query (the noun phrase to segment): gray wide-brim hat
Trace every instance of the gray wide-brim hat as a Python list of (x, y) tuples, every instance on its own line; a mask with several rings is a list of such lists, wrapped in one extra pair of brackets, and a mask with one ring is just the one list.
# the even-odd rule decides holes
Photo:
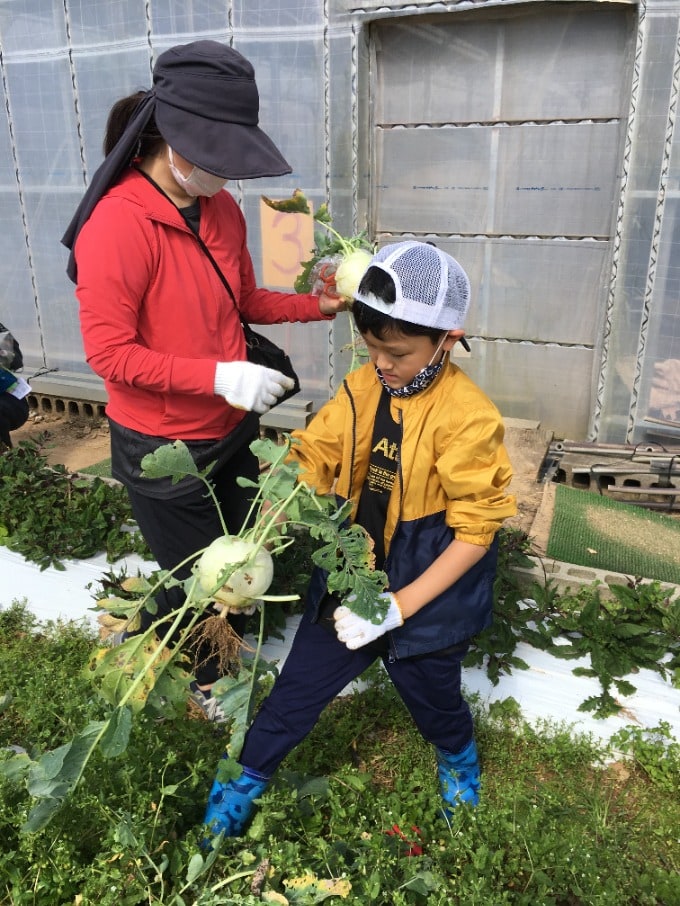
[(66, 274), (77, 283), (77, 269), (74, 252), (77, 237), (99, 200), (116, 181), (138, 153), (139, 139), (152, 116), (161, 135), (169, 146), (193, 165), (227, 180), (282, 176), (291, 173), (292, 169), (271, 140), (259, 127), (259, 95), (252, 66), (247, 59), (231, 47), (212, 40), (202, 40), (171, 48), (160, 55), (153, 70), (153, 88), (144, 94), (118, 141), (95, 172), (61, 240), (70, 251)]
[(202, 40), (171, 48), (160, 55), (153, 70), (153, 91), (155, 95), (155, 120), (160, 133), (169, 146), (192, 164), (217, 176), (234, 180), (279, 176), (291, 173), (292, 169), (273, 142), (259, 126), (259, 95), (253, 67), (249, 61), (233, 48), (213, 40)]

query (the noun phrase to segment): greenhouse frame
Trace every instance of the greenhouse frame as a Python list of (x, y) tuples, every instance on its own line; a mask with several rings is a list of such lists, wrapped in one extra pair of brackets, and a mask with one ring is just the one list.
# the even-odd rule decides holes
[[(270, 217), (260, 197), (285, 198), (300, 187), (315, 207), (327, 201), (336, 228), (348, 235), (363, 231), (378, 245), (411, 237), (435, 243), (458, 259), (472, 279), (472, 302), (466, 328), (471, 352), (456, 351), (456, 361), (494, 399), (504, 416), (538, 423), (557, 437), (605, 443), (677, 443), (680, 433), (680, 135), (676, 129), (680, 72), (680, 0), (660, 2), (390, 2), (338, 0), (0, 0), (0, 69), (3, 105), (0, 121), (0, 188), (3, 194), (0, 320), (20, 339), (35, 405), (104, 409), (104, 387), (85, 362), (73, 286), (65, 275), (67, 252), (59, 240), (99, 162), (106, 116), (114, 100), (150, 85), (153, 62), (169, 46), (209, 37), (232, 45), (252, 60), (261, 96), (260, 122), (294, 167), (291, 176), (238, 182), (227, 186), (244, 210), (258, 280), (273, 288), (289, 289), (314, 240), (310, 218), (295, 223)], [(342, 314), (334, 321), (265, 329), (289, 350), (301, 377), (302, 393), (289, 407), (293, 426), (328, 399), (349, 368), (350, 319)]]

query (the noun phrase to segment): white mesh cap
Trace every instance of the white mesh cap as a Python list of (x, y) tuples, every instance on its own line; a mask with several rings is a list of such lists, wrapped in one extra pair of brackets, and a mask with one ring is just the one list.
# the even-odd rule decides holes
[(449, 330), (462, 329), (470, 301), (470, 283), (465, 271), (454, 258), (432, 245), (415, 241), (407, 241), (384, 246), (375, 254), (368, 267), (377, 267), (390, 275), (394, 282), (396, 291), (396, 299), (393, 304), (387, 303), (372, 293), (356, 293), (355, 298), (372, 308), (397, 319), (427, 327)]

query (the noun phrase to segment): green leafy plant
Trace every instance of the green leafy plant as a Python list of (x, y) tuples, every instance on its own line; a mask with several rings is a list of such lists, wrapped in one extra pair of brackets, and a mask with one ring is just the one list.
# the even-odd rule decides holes
[(574, 675), (597, 678), (602, 688), (600, 695), (590, 697), (581, 704), (580, 710), (591, 711), (600, 718), (619, 712), (620, 704), (612, 694), (612, 686), (623, 696), (635, 693), (635, 686), (623, 677), (644, 668), (655, 671), (665, 678), (671, 677), (674, 684), (680, 688), (678, 669), (680, 662), (680, 598), (672, 599), (657, 582), (649, 583), (631, 581), (628, 585), (616, 584), (608, 585), (614, 600), (602, 597), (597, 587), (571, 598), (565, 596), (560, 599), (560, 612), (553, 614), (554, 636), (560, 635), (561, 644), (550, 645), (551, 654), (561, 658), (589, 657), (591, 666), (574, 668)]
[(622, 729), (612, 736), (610, 743), (613, 751), (617, 751), (632, 758), (637, 766), (650, 778), (659, 789), (675, 796), (680, 788), (680, 741), (674, 738), (669, 724), (663, 720), (657, 727), (649, 728), (630, 726)]
[(576, 594), (558, 593), (553, 583), (534, 582), (527, 588), (516, 568), (534, 564), (528, 557), (530, 542), (525, 533), (502, 529), (500, 533), (499, 563), (496, 582), (493, 624), (476, 637), (465, 660), (466, 665), (484, 665), (492, 682), (496, 685), (503, 674), (528, 667), (526, 662), (516, 654), (517, 645), (525, 643), (561, 659), (589, 658), (591, 666), (578, 666), (572, 671), (575, 675), (597, 679), (601, 687), (600, 694), (587, 697), (579, 708), (601, 719), (617, 713), (623, 708), (612, 690), (625, 697), (637, 691), (635, 685), (626, 678), (642, 669), (651, 669), (680, 689), (680, 595), (674, 595), (663, 589), (660, 583), (632, 579), (626, 584), (611, 583), (607, 587), (608, 595), (596, 584), (579, 590)]
[[(81, 782), (45, 828), (30, 835), (20, 832), (32, 802), (25, 788), (0, 772), (0, 905), (5, 906), (253, 906), (263, 903), (311, 904), (324, 895), (329, 906), (406, 906), (466, 904), (628, 904), (658, 906), (680, 902), (680, 803), (677, 796), (677, 744), (669, 730), (630, 728), (618, 744), (614, 764), (611, 749), (558, 724), (527, 725), (513, 702), (501, 703), (490, 712), (471, 695), (482, 768), (482, 798), (477, 810), (461, 809), (449, 828), (438, 815), (439, 801), (434, 753), (423, 740), (381, 667), (374, 666), (364, 676), (361, 690), (332, 702), (308, 737), (281, 766), (245, 836), (227, 842), (218, 853), (200, 853), (198, 843), (207, 787), (224, 744), (214, 725), (185, 713), (159, 721), (150, 713), (137, 720), (124, 757), (107, 760), (98, 750)], [(34, 760), (46, 748), (68, 743), (74, 728), (107, 715), (109, 706), (95, 695), (79, 669), (99, 648), (91, 625), (39, 624), (25, 606), (18, 604), (0, 612), (0, 696), (9, 699), (0, 717), (0, 765), (15, 758), (2, 747), (20, 744)], [(395, 824), (412, 840), (417, 826), (422, 855), (408, 855), (408, 844), (391, 831)]]
[(525, 669), (529, 665), (515, 654), (517, 644), (529, 621), (534, 618), (534, 614), (527, 602), (526, 591), (517, 577), (515, 569), (532, 564), (528, 554), (530, 545), (526, 533), (512, 529), (501, 529), (499, 536), (499, 549), (497, 573), (494, 585), (494, 617), (492, 625), (476, 636), (464, 661), (465, 666), (485, 666), (487, 674), (493, 683), (498, 684), (501, 674), (512, 672), (512, 668)]
[(50, 566), (64, 570), (64, 559), (87, 558), (104, 551), (110, 563), (127, 554), (135, 553), (150, 559), (150, 552), (139, 532), (133, 530), (134, 523), (126, 493), (121, 486), (107, 483), (98, 478), (85, 479), (68, 472), (63, 465), (48, 466), (42, 450), (48, 435), (44, 435), (41, 442), (23, 441), (16, 447), (5, 451), (0, 458), (0, 542), (45, 569)]
[[(298, 477), (299, 467), (287, 458), (291, 443), (277, 444), (270, 440), (256, 440), (251, 446), (253, 453), (270, 467), (261, 471), (258, 482), (241, 479), (242, 484), (253, 489), (252, 507), (237, 537), (240, 543), (247, 542), (247, 549), (216, 570), (207, 585), (201, 570), (201, 550), (190, 558), (196, 562), (191, 577), (183, 583), (186, 596), (180, 608), (154, 621), (144, 632), (138, 628), (142, 608), (156, 614), (154, 595), (160, 587), (178, 584), (173, 572), (161, 571), (155, 581), (142, 576), (124, 581), (127, 598), (105, 598), (97, 603), (97, 608), (120, 619), (119, 629), (134, 630), (119, 646), (100, 648), (90, 660), (88, 676), (101, 698), (111, 707), (103, 718), (90, 721), (72, 740), (33, 761), (24, 753), (15, 756), (6, 768), (13, 777), (25, 776), (29, 794), (36, 800), (24, 828), (34, 833), (45, 826), (80, 782), (96, 750), (107, 760), (121, 756), (128, 748), (134, 720), (148, 708), (159, 713), (176, 712), (185, 700), (189, 677), (185, 652), (194, 637), (200, 619), (200, 638), (213, 640), (218, 648), (226, 646), (225, 663), (232, 662), (240, 645), (226, 619), (227, 607), (214, 614), (214, 605), (237, 571), (248, 570), (267, 544), (274, 555), (290, 545), (289, 528), (304, 526), (319, 545), (312, 554), (314, 562), (328, 572), (328, 589), (343, 595), (353, 592), (352, 609), (369, 620), (380, 621), (385, 606), (378, 596), (387, 583), (385, 574), (374, 569), (370, 538), (360, 526), (346, 524), (350, 501), (338, 508), (333, 498), (321, 498)], [(258, 667), (265, 618), (261, 607), (260, 631), (254, 661), (247, 667), (242, 663), (236, 675), (225, 677), (214, 690), (225, 713), (231, 718), (231, 735), (227, 753), (236, 760), (251, 716), (257, 686), (262, 674)], [(179, 441), (162, 447), (142, 460), (143, 475), (150, 478), (170, 477), (175, 483), (190, 475), (203, 481), (223, 519), (209, 478), (210, 466), (200, 472), (185, 444)], [(258, 600), (290, 600), (292, 596), (270, 596), (257, 589)], [(229, 535), (222, 519), (225, 538)]]

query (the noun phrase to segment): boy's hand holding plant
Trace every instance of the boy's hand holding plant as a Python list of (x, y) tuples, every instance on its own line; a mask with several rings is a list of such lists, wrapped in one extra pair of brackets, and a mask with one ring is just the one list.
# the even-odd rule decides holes
[(379, 603), (387, 605), (387, 609), (383, 616), (376, 622), (361, 616), (354, 612), (351, 608), (356, 602), (356, 596), (352, 594), (345, 599), (342, 606), (336, 608), (333, 614), (337, 637), (351, 650), (355, 650), (373, 641), (391, 630), (404, 625), (404, 617), (397, 596), (391, 592), (384, 592), (379, 595)]

